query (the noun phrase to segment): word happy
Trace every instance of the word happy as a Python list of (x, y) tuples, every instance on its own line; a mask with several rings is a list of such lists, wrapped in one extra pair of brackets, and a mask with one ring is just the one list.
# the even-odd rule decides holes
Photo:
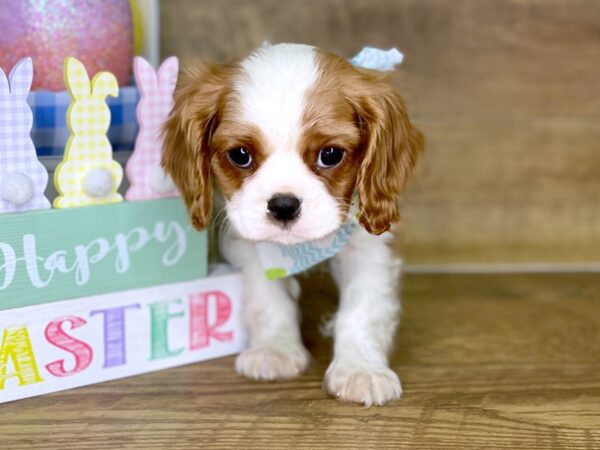
[(131, 255), (142, 250), (150, 243), (164, 244), (166, 248), (161, 256), (161, 261), (164, 267), (172, 266), (179, 262), (187, 248), (187, 230), (177, 221), (155, 223), (153, 229), (149, 230), (142, 226), (136, 227), (124, 233), (118, 233), (110, 239), (100, 237), (86, 243), (76, 245), (69, 251), (59, 249), (44, 257), (38, 254), (36, 238), (34, 234), (23, 234), (22, 239), (22, 247), (19, 251), (6, 242), (0, 242), (0, 290), (5, 289), (12, 284), (20, 266), (24, 270), (30, 283), (37, 288), (44, 288), (50, 284), (56, 273), (73, 274), (77, 286), (83, 286), (90, 281), (92, 266), (110, 258), (113, 264), (115, 273), (120, 274), (127, 273), (131, 266)]

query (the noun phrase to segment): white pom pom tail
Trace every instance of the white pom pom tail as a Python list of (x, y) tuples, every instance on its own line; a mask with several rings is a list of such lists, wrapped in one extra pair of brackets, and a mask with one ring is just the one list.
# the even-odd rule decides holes
[(170, 176), (164, 172), (161, 166), (154, 166), (150, 171), (148, 175), (148, 182), (152, 190), (158, 194), (164, 194), (176, 188)]
[(35, 188), (33, 181), (26, 174), (15, 172), (15, 173), (2, 174), (0, 181), (0, 194), (1, 198), (17, 206), (23, 205), (33, 199)]
[(99, 198), (106, 196), (113, 190), (113, 179), (109, 170), (105, 168), (93, 168), (87, 171), (83, 179), (83, 189), (88, 196)]

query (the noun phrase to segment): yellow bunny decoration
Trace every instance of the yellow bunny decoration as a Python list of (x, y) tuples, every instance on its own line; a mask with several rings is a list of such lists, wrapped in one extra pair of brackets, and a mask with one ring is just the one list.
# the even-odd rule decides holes
[(90, 81), (86, 70), (82, 63), (74, 58), (66, 58), (64, 68), (64, 78), (73, 103), (68, 108), (66, 121), (70, 134), (65, 150), (63, 160), (58, 166), (54, 174), (54, 183), (59, 194), (53, 203), (54, 207), (60, 208), (121, 202), (123, 198), (117, 191), (123, 177), (123, 170), (119, 163), (112, 159), (112, 147), (106, 135), (110, 122), (110, 111), (105, 101), (107, 94), (114, 97), (118, 96), (118, 84), (116, 78), (110, 72), (100, 72)]

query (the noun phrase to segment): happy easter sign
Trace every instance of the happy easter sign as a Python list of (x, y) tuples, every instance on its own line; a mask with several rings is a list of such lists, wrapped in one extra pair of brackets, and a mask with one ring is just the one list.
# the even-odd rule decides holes
[(245, 337), (241, 321), (241, 276), (235, 273), (191, 281), (101, 295), (15, 309), (0, 311), (0, 403), (194, 362), (237, 353), (244, 347)]
[(131, 289), (195, 279), (205, 276), (207, 255), (206, 234), (195, 231), (190, 225), (181, 198), (122, 203), (103, 206), (37, 211), (27, 213), (3, 215), (0, 219), (0, 310), (8, 309)]

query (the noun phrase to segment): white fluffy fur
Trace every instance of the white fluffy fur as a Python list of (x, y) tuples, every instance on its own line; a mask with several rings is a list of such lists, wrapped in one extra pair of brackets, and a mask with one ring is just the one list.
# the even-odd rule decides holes
[[(236, 365), (238, 372), (250, 378), (271, 380), (298, 376), (308, 367), (310, 357), (301, 340), (297, 302), (299, 291), (297, 283), (294, 279), (270, 281), (266, 279), (252, 241), (268, 240), (286, 243), (294, 243), (319, 238), (341, 226), (338, 202), (331, 196), (323, 183), (305, 166), (298, 153), (298, 143), (307, 90), (318, 81), (318, 69), (313, 48), (299, 45), (279, 45), (260, 49), (241, 64), (245, 72), (234, 85), (242, 105), (241, 120), (257, 125), (268, 140), (270, 154), (259, 169), (227, 203), (227, 213), (233, 227), (222, 239), (221, 251), (230, 262), (242, 268), (246, 288), (244, 315), (250, 338), (249, 348), (239, 355)], [(340, 288), (341, 298), (339, 310), (332, 323), (335, 338), (334, 359), (326, 373), (325, 389), (341, 400), (367, 404), (381, 404), (398, 398), (401, 394), (400, 383), (395, 373), (389, 368), (387, 359), (400, 309), (396, 289), (401, 263), (394, 259), (388, 245), (390, 233), (374, 237), (358, 226), (349, 243), (332, 261), (332, 271)], [(292, 193), (302, 199), (301, 217), (289, 229), (283, 230), (266, 219), (266, 203), (276, 193)]]
[(343, 400), (378, 405), (400, 397), (402, 390), (398, 377), (388, 366), (388, 354), (391, 348), (400, 310), (399, 294), (397, 283), (400, 277), (401, 261), (393, 256), (390, 246), (391, 233), (385, 233), (380, 236), (369, 235), (363, 228), (357, 228), (350, 241), (331, 261), (330, 268), (340, 291), (340, 306), (332, 324), (335, 339), (334, 358), (326, 373), (325, 384), (327, 391)]

